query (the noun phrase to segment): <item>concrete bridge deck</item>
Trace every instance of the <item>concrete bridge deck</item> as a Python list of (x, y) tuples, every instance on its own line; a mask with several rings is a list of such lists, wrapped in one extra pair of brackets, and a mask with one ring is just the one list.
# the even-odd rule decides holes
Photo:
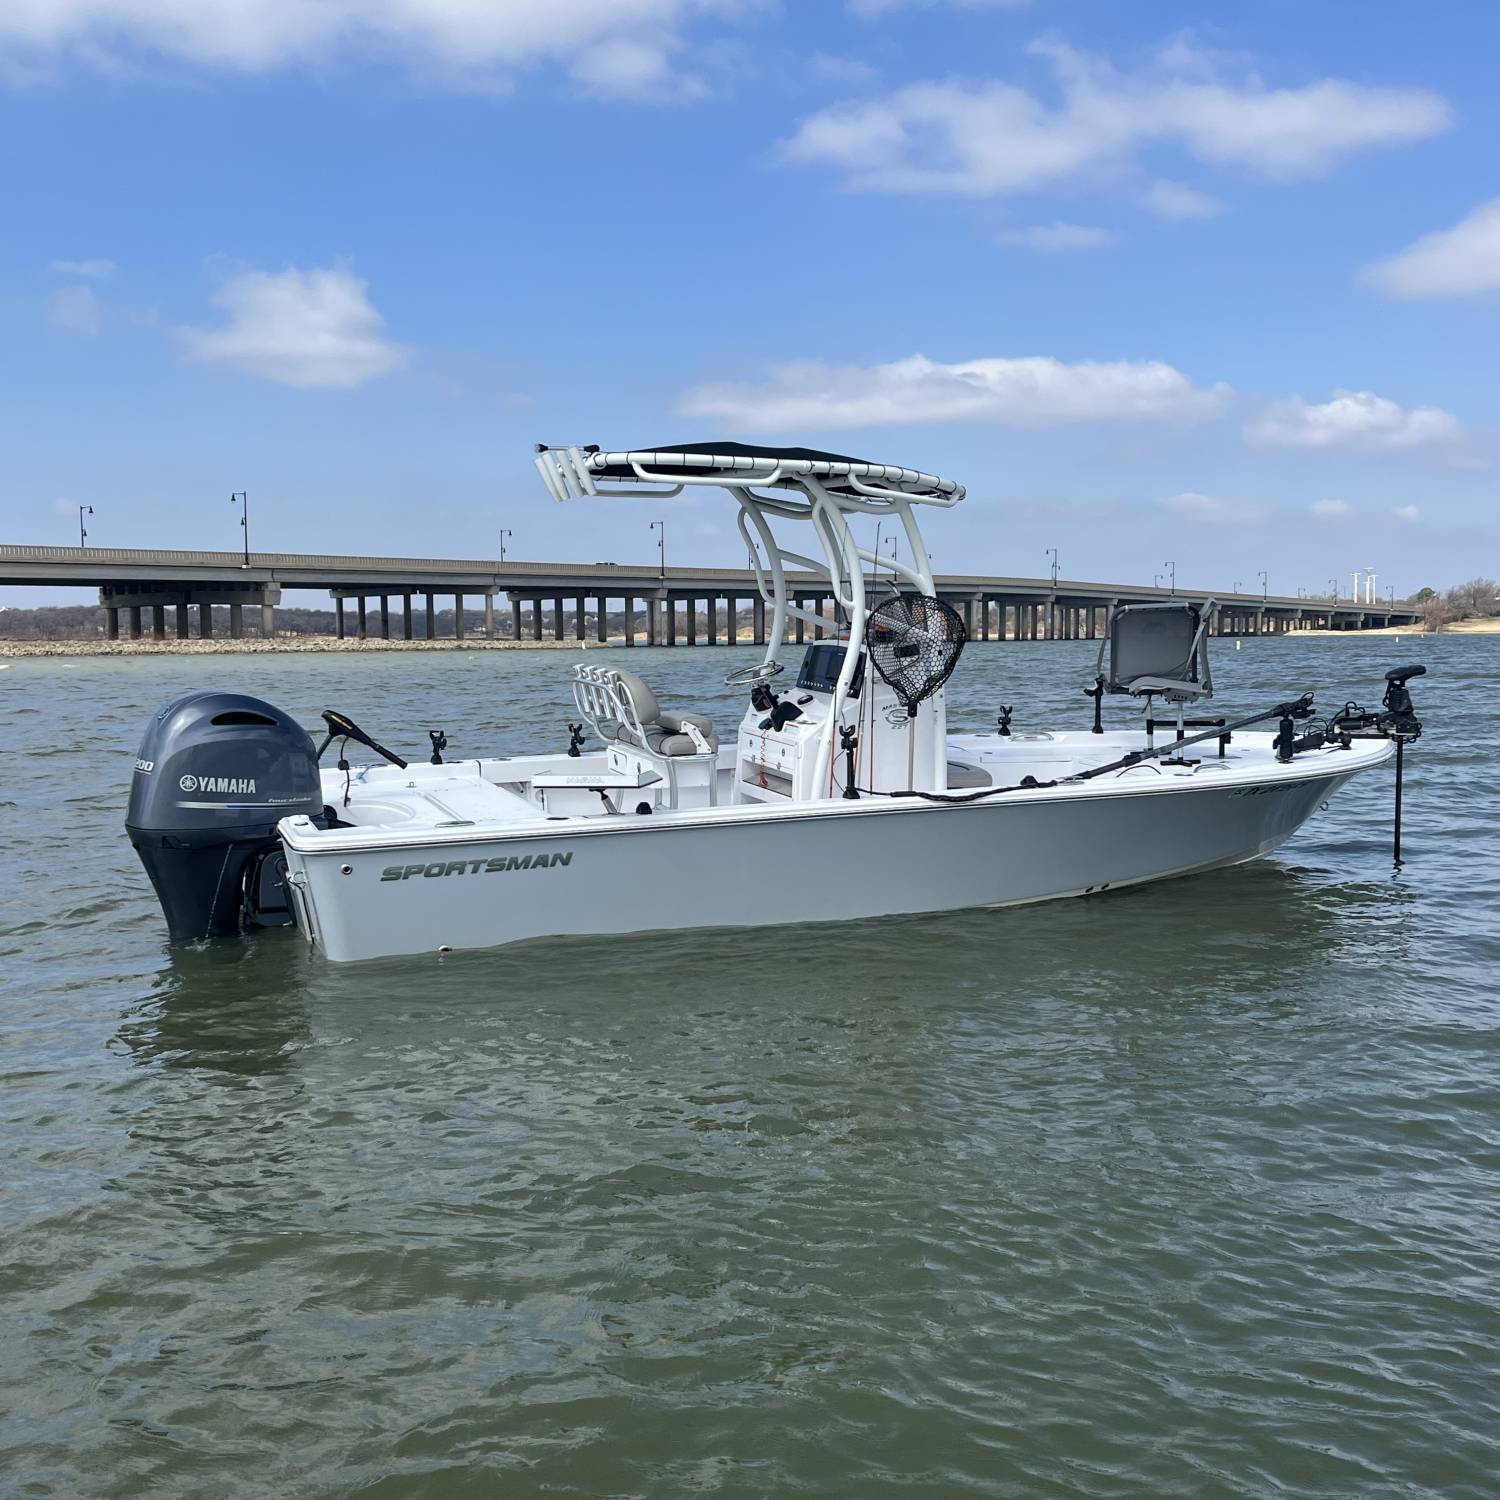
[[(765, 612), (749, 568), (658, 568), (609, 562), (571, 563), (273, 553), (132, 549), (0, 544), (0, 585), (97, 587), (109, 638), (118, 638), (122, 609), (130, 637), (140, 638), (148, 611), (150, 636), (167, 636), (167, 610), (174, 611), (174, 635), (187, 637), (196, 607), (200, 634), (212, 633), (213, 606), (229, 606), (231, 635), (242, 635), (244, 605), (260, 608), (260, 633), (270, 635), (283, 589), (327, 591), (334, 599), (338, 633), (417, 636), (412, 600), (422, 598), (426, 637), (435, 635), (436, 599), (453, 597), (456, 635), (465, 632), (466, 599), (481, 602), (486, 636), (496, 636), (495, 598), (506, 595), (514, 638), (585, 638), (590, 623), (598, 640), (608, 639), (609, 601), (618, 601), (625, 643), (712, 644), (740, 639), (741, 604), (750, 607), (749, 631), (757, 643), (765, 642)], [(936, 578), (939, 594), (962, 612), (973, 639), (1091, 638), (1102, 632), (1109, 607), (1117, 603), (1179, 599), (1216, 602), (1213, 627), (1218, 634), (1276, 634), (1308, 628), (1358, 629), (1418, 623), (1419, 613), (1410, 606), (1179, 588), (1169, 591), (1129, 584), (944, 573)], [(811, 575), (788, 575), (793, 595), (834, 622), (827, 587)], [(799, 620), (790, 627), (791, 638), (801, 641), (806, 628)], [(378, 599), (378, 623), (372, 621), (367, 604)]]

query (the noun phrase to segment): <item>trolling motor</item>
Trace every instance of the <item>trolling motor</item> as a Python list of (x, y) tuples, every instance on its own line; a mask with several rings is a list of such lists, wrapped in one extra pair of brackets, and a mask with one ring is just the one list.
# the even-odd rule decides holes
[(1410, 678), (1427, 674), (1425, 664), (1413, 664), (1389, 670), (1385, 675), (1387, 685), (1380, 711), (1368, 711), (1351, 701), (1328, 722), (1325, 742), (1335, 741), (1347, 748), (1354, 738), (1386, 738), (1395, 741), (1396, 757), (1393, 833), (1393, 861), (1398, 868), (1402, 863), (1402, 815), (1404, 784), (1404, 745), (1420, 738), (1422, 731), (1407, 684)]

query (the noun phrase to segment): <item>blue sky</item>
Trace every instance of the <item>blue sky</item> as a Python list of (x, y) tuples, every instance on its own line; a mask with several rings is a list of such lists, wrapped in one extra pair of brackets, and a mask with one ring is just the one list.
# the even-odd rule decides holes
[(76, 505), (92, 503), (95, 545), (237, 546), (230, 490), (248, 489), (257, 548), (493, 556), (502, 525), (513, 556), (582, 560), (646, 558), (651, 517), (665, 513), (676, 560), (737, 561), (732, 518), (712, 500), (554, 507), (529, 469), (534, 440), (630, 446), (722, 436), (805, 443), (923, 467), (966, 481), (970, 500), (928, 530), (938, 568), (1040, 574), (1056, 544), (1066, 577), (1148, 580), (1171, 558), (1180, 580), (1222, 589), (1267, 570), (1272, 590), (1291, 592), (1374, 566), (1384, 594), (1496, 571), (1497, 339), (1500, 329), (1499, 7), (1262, 0), (1255, 6), (955, 0), (50, 0), (0, 9), (0, 128), (6, 233), (0, 237), (0, 541), (76, 541)]

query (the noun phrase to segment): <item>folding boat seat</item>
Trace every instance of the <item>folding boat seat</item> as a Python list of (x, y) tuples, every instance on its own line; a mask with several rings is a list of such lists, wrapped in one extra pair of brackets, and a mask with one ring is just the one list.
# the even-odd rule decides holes
[(1213, 696), (1206, 641), (1207, 626), (1216, 602), (1186, 602), (1119, 606), (1111, 614), (1105, 640), (1101, 644), (1098, 662), (1098, 681), (1106, 693), (1139, 696), (1161, 695), (1167, 702), (1180, 706)]
[(621, 668), (611, 669), (617, 687), (628, 700), (628, 707), (635, 722), (626, 717), (616, 720), (616, 738), (660, 755), (671, 757), (689, 756), (700, 752), (686, 725), (698, 730), (711, 751), (718, 748), (717, 734), (711, 721), (704, 715), (692, 713), (676, 714), (662, 710), (652, 689), (634, 672)]

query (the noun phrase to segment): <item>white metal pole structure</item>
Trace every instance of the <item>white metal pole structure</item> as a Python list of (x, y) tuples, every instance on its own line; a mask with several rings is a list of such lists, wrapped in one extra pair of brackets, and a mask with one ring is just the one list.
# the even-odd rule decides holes
[[(737, 523), (753, 566), (760, 595), (773, 611), (765, 665), (775, 664), (788, 617), (821, 627), (827, 620), (790, 600), (786, 571), (788, 563), (823, 577), (848, 622), (849, 633), (827, 723), (818, 739), (812, 785), (823, 786), (828, 781), (852, 681), (862, 652), (867, 611), (864, 565), (882, 563), (924, 597), (936, 594), (929, 559), (912, 507), (917, 503), (951, 507), (964, 497), (964, 487), (919, 471), (828, 456), (810, 459), (768, 451), (763, 455), (726, 455), (685, 450), (605, 452), (595, 449), (541, 447), (536, 460), (537, 471), (556, 500), (579, 496), (671, 498), (690, 486), (723, 487), (739, 504)], [(912, 560), (910, 565), (858, 546), (849, 523), (850, 515), (894, 516), (905, 533)], [(945, 778), (946, 711), (940, 691), (923, 705), (930, 744), (926, 761), (939, 781)], [(781, 545), (771, 525), (773, 518), (810, 522), (824, 558)], [(599, 486), (595, 475), (600, 474), (668, 488), (643, 491)], [(946, 790), (945, 784), (919, 790)]]

